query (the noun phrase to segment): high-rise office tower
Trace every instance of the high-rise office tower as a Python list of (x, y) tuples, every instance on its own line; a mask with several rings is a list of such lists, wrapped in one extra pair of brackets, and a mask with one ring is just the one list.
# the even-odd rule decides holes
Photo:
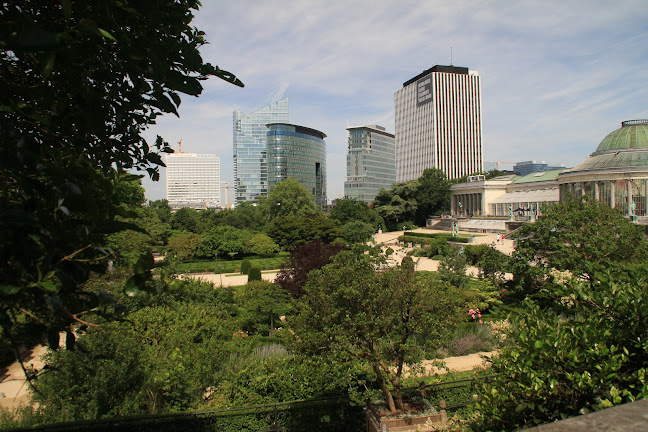
[(268, 183), (266, 159), (266, 138), (268, 130), (266, 124), (280, 122), (289, 122), (289, 102), (288, 97), (280, 100), (249, 114), (244, 114), (237, 110), (233, 114), (233, 143), (235, 204), (246, 202), (257, 202), (259, 197), (268, 194)]
[(327, 205), (326, 172), (326, 151), (325, 134), (317, 130), (306, 127), (284, 123), (270, 123), (267, 130), (267, 152), (268, 184), (269, 188), (290, 177), (295, 179), (313, 195), (317, 204), (323, 208)]
[(173, 208), (187, 207), (198, 208), (220, 207), (220, 158), (213, 154), (198, 154), (179, 151), (165, 156), (166, 172), (166, 194), (169, 205)]
[(381, 188), (389, 189), (396, 180), (395, 151), (395, 144), (394, 135), (385, 131), (383, 127), (376, 125), (358, 127), (348, 127), (347, 179), (344, 184), (344, 194), (346, 198), (354, 198), (369, 203), (375, 198)]
[(426, 168), (438, 168), (445, 172), (448, 178), (452, 179), (482, 171), (483, 157), (482, 131), (481, 92), (479, 73), (464, 67), (446, 66), (436, 65), (404, 83), (402, 88), (394, 94), (396, 150), (396, 180), (400, 182), (418, 178)]

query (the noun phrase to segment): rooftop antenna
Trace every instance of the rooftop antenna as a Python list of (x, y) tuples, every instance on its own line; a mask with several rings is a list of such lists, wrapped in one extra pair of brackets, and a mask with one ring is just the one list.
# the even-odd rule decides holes
[(450, 48), (450, 66), (453, 66), (453, 49), (451, 45)]

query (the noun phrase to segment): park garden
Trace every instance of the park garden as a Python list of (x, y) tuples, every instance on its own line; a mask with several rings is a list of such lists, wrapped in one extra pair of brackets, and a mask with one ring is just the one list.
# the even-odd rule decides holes
[[(430, 412), (440, 408), (431, 397), (441, 380), (460, 381), (466, 376), (427, 374), (422, 362), (486, 349), (499, 351), (485, 368), (466, 373), (490, 379), (470, 382), (469, 390), (444, 390), (443, 399), (453, 403), (475, 402), (455, 412), (449, 426), (461, 430), (514, 430), (598, 410), (647, 397), (648, 298), (645, 231), (599, 202), (576, 199), (543, 210), (543, 216), (517, 233), (517, 249), (510, 258), (487, 246), (454, 247), (442, 238), (427, 242), (415, 253), (440, 260), (438, 272), (417, 272), (411, 256), (394, 265), (370, 239), (376, 231), (412, 230), (448, 207), (449, 183), (438, 170), (426, 170), (421, 177), (380, 191), (371, 205), (343, 199), (325, 214), (295, 180), (285, 180), (257, 204), (221, 211), (181, 209), (173, 214), (165, 201), (146, 203), (136, 170), (158, 180), (163, 153), (173, 151), (163, 138), (146, 139), (145, 131), (161, 114), (176, 114), (182, 97), (202, 94), (202, 82), (212, 76), (242, 88), (237, 76), (203, 60), (199, 50), (206, 42), (203, 33), (190, 24), (199, 1), (169, 2), (163, 7), (153, 0), (132, 3), (113, 0), (92, 2), (25, 0), (1, 5), (8, 30), (1, 39), (3, 104), (0, 113), (0, 177), (4, 186), (0, 192), (0, 359), (6, 365), (40, 342), (50, 347), (45, 367), (36, 369), (23, 362), (33, 403), (1, 414), (3, 429), (75, 422), (58, 430), (85, 429), (158, 430), (166, 425), (176, 430), (362, 430), (362, 405), (383, 400), (385, 414), (408, 416), (412, 390)], [(223, 287), (178, 276), (191, 271), (247, 271), (252, 279), (269, 267), (282, 268), (276, 283), (254, 279), (241, 286)], [(469, 263), (480, 269), (476, 277), (465, 275)]]

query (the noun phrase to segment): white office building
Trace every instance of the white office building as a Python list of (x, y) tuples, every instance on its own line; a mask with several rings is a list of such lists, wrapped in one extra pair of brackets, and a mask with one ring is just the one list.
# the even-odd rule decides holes
[(482, 117), (480, 76), (477, 72), (464, 67), (446, 66), (436, 65), (404, 83), (402, 88), (394, 94), (396, 158), (396, 181), (401, 182), (418, 178), (426, 168), (438, 168), (445, 172), (448, 178), (452, 179), (483, 171)]
[(173, 208), (189, 207), (196, 208), (211, 208), (220, 206), (220, 158), (213, 154), (200, 154), (184, 152), (178, 152), (173, 154), (166, 155), (165, 159), (166, 167), (166, 194), (169, 205)]

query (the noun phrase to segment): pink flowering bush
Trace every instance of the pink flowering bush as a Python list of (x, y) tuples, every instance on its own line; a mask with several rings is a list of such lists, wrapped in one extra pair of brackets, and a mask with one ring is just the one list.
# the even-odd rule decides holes
[(233, 333), (232, 340), (234, 340), (238, 338), (245, 338), (249, 336), (248, 331), (239, 330), (239, 331)]
[(468, 312), (468, 313), (474, 321), (475, 320), (479, 319), (479, 323), (482, 324), (484, 324), (483, 323), (482, 319), (481, 321), (482, 315), (477, 307), (476, 309), (470, 309)]

